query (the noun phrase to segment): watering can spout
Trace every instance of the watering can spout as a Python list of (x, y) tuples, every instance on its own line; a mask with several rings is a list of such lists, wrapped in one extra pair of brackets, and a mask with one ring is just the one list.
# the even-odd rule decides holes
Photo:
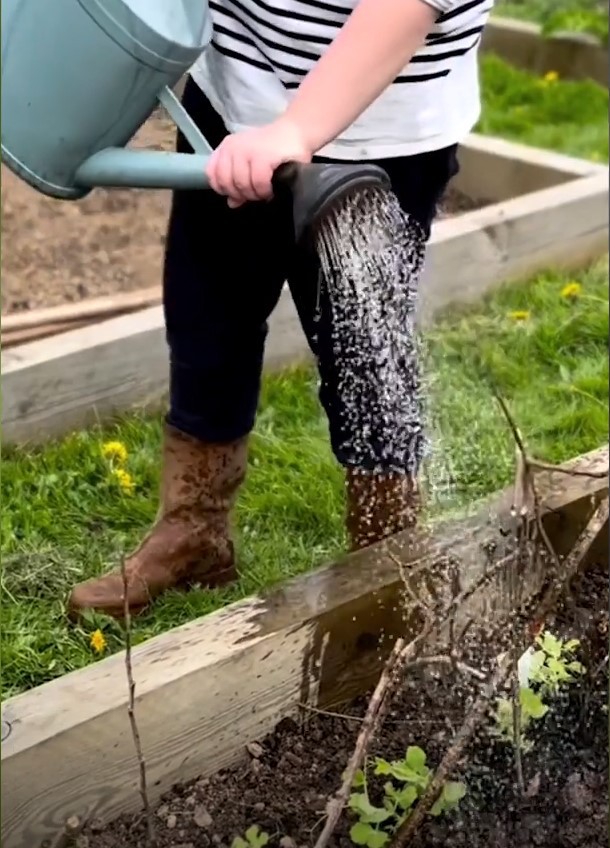
[(192, 190), (209, 188), (209, 181), (206, 174), (208, 155), (131, 149), (114, 147), (105, 149), (94, 154), (81, 165), (76, 172), (75, 179), (76, 184), (84, 189), (99, 187), (118, 187), (152, 189)]

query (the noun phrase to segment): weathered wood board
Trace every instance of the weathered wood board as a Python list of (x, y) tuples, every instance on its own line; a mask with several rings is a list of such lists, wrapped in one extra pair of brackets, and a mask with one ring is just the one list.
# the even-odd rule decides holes
[(538, 25), (510, 19), (492, 18), (488, 23), (483, 35), (482, 50), (495, 54), (516, 67), (542, 75), (550, 71), (555, 71), (564, 79), (591, 79), (604, 86), (608, 86), (609, 78), (608, 49), (593, 37), (585, 34), (573, 33), (563, 33), (548, 37), (543, 36)]
[[(340, 703), (365, 691), (374, 683), (395, 636), (417, 626), (414, 618), (405, 617), (399, 594), (403, 583), (390, 549), (382, 544), (290, 582), (266, 596), (248, 599), (135, 647), (132, 659), (137, 688), (137, 714), (153, 801), (177, 781), (210, 774), (239, 760), (246, 743), (264, 735), (283, 717), (295, 713), (302, 702), (324, 707)], [(1, 755), (3, 848), (37, 848), (60, 830), (67, 816), (110, 818), (138, 807), (138, 768), (129, 726), (124, 656), (120, 654), (11, 699), (2, 706), (4, 738)], [(409, 549), (404, 534), (390, 541), (403, 566), (428, 578), (427, 566), (449, 553), (460, 562), (460, 584), (467, 589), (485, 573), (484, 543), (497, 536), (498, 521), (506, 521), (512, 493), (507, 492), (477, 517), (436, 527), (428, 538)], [(607, 494), (608, 477), (570, 476), (557, 472), (539, 472), (536, 479), (550, 535), (560, 554), (570, 548), (594, 508), (594, 502)], [(459, 613), (462, 619), (493, 608), (494, 617), (508, 613), (500, 578), (474, 593)], [(608, 447), (574, 460), (570, 466), (582, 473), (608, 474)], [(546, 575), (539, 574), (527, 584), (529, 594), (540, 589)], [(608, 558), (607, 542), (598, 548), (598, 555)]]

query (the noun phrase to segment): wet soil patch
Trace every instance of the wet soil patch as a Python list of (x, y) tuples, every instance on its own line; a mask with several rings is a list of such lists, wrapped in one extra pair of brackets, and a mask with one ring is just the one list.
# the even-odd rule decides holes
[[(490, 736), (491, 719), (470, 746), (456, 776), (467, 784), (467, 793), (458, 811), (437, 819), (428, 818), (412, 844), (418, 848), (489, 848), (600, 848), (607, 844), (608, 682), (608, 574), (599, 567), (581, 578), (551, 625), (554, 634), (582, 639), (586, 677), (566, 688), (538, 727), (532, 751), (524, 755), (525, 798), (515, 788), (513, 750)], [(253, 823), (270, 835), (272, 848), (299, 848), (313, 845), (322, 825), (327, 797), (337, 789), (353, 746), (367, 702), (364, 697), (337, 716), (305, 710), (298, 720), (284, 719), (268, 737), (247, 747), (241, 764), (210, 779), (197, 780), (169, 791), (155, 811), (159, 848), (204, 848), (229, 845)], [(474, 684), (448, 670), (412, 672), (395, 699), (369, 754), (387, 759), (402, 758), (408, 745), (419, 745), (426, 750), (431, 767), (436, 766), (454, 737), (476, 694)], [(92, 824), (82, 839), (81, 848), (146, 848), (142, 816), (125, 817), (104, 828)], [(336, 831), (331, 848), (349, 848), (349, 813)]]

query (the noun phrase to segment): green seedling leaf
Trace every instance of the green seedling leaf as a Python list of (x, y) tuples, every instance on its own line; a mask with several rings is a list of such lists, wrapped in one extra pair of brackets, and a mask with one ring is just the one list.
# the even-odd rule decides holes
[(551, 633), (549, 631), (545, 631), (538, 639), (538, 643), (542, 648), (545, 653), (551, 657), (560, 658), (562, 653), (562, 642)]
[(523, 687), (520, 691), (520, 700), (521, 706), (525, 714), (530, 717), (536, 719), (540, 719), (547, 713), (548, 708), (537, 693), (527, 687)]
[(466, 793), (466, 788), (463, 783), (450, 781), (444, 785), (440, 795), (429, 811), (430, 815), (437, 817), (457, 807), (460, 801)]
[(362, 822), (374, 824), (382, 823), (391, 817), (392, 813), (386, 808), (377, 807), (371, 803), (366, 793), (351, 793), (349, 800), (349, 806), (359, 817)]
[(252, 825), (245, 833), (245, 838), (249, 847), (252, 848), (264, 848), (268, 843), (270, 839), (269, 835), (265, 832), (261, 832), (258, 825)]
[(355, 788), (360, 788), (366, 786), (366, 777), (362, 769), (358, 769), (355, 774), (352, 785)]
[(426, 764), (426, 754), (419, 746), (410, 746), (407, 750), (405, 758), (405, 761), (408, 767), (419, 773), (427, 773)]
[(390, 836), (386, 833), (381, 831), (373, 831), (368, 843), (368, 848), (384, 848), (385, 844), (386, 846), (390, 840)]
[(243, 838), (239, 837), (235, 837), (231, 844), (231, 848), (249, 848), (248, 844)]
[(466, 794), (466, 787), (463, 782), (449, 781), (444, 785), (442, 794), (446, 805), (447, 804), (450, 808), (455, 807), (462, 799)]
[(369, 824), (361, 822), (357, 822), (350, 828), (350, 839), (356, 845), (366, 846), (366, 848), (383, 848), (389, 840), (389, 835), (375, 829)]
[(390, 763), (381, 759), (376, 761), (375, 774), (383, 776), (390, 776), (402, 783), (411, 783), (423, 787), (427, 784), (429, 777), (429, 769), (426, 768), (423, 773), (416, 771), (408, 766), (404, 761), (395, 761)]
[(408, 785), (395, 795), (395, 802), (399, 808), (405, 811), (409, 810), (413, 805), (417, 799), (419, 794), (417, 788), (412, 785)]

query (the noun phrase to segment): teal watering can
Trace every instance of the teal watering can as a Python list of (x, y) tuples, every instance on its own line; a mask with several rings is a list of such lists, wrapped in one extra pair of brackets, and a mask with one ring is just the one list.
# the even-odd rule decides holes
[[(205, 166), (212, 149), (172, 91), (175, 85), (203, 52), (212, 38), (212, 22), (206, 0), (1, 0), (1, 145), (3, 162), (18, 176), (45, 195), (66, 200), (83, 198), (94, 187), (209, 189)], [(276, 171), (274, 186), (291, 190), (297, 239), (341, 197), (370, 185), (389, 187), (385, 171), (372, 165), (287, 164)], [(160, 102), (191, 144), (193, 154), (127, 149), (126, 145)]]

